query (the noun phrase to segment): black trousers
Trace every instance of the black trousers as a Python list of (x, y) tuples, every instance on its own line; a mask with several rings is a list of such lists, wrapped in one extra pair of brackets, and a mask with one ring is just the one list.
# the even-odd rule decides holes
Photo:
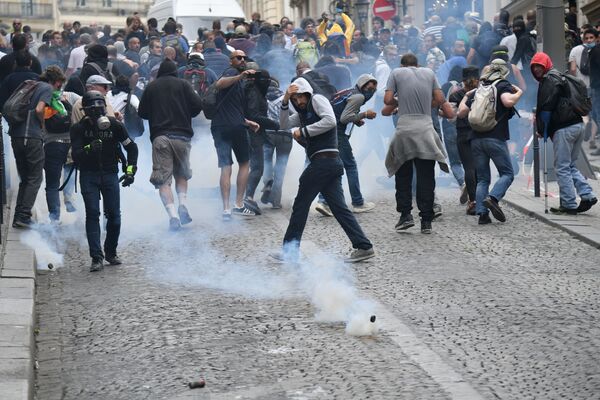
[(457, 142), (459, 155), (465, 174), (465, 182), (468, 194), (469, 200), (474, 202), (476, 198), (477, 178), (473, 155), (472, 153), (470, 141), (466, 135), (461, 135), (459, 131)]
[(412, 193), (413, 165), (416, 170), (416, 200), (419, 211), (419, 215), (423, 221), (432, 221), (434, 213), (433, 210), (435, 186), (435, 160), (430, 160), (414, 159), (405, 162), (398, 170), (395, 175), (397, 211), (403, 214), (407, 214), (411, 212), (412, 208)]
[(15, 209), (15, 219), (26, 221), (30, 220), (32, 215), (31, 211), (34, 204), (43, 179), (44, 155), (43, 143), (41, 139), (24, 138), (12, 138), (11, 143), (20, 180)]

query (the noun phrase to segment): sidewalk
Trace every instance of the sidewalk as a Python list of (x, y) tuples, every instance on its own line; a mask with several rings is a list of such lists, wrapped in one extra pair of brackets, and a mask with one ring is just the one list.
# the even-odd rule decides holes
[[(544, 193), (543, 182), (540, 183), (541, 198), (534, 197), (533, 182), (530, 182), (528, 188), (528, 178), (521, 176), (515, 180), (504, 200), (514, 208), (524, 213), (571, 234), (586, 243), (600, 249), (600, 203), (596, 205), (589, 211), (585, 213), (576, 215), (556, 215), (549, 213), (545, 215), (544, 208)], [(600, 177), (598, 173), (600, 170), (600, 156), (592, 156), (587, 142), (583, 146), (592, 167), (597, 173), (598, 180), (588, 180), (597, 196), (600, 196)], [(555, 182), (548, 182), (548, 207), (557, 207), (559, 204), (559, 195), (558, 184)], [(543, 180), (543, 176), (539, 179)]]
[(21, 232), (11, 227), (13, 215), (15, 196), (12, 196), (2, 233), (3, 242), (0, 257), (0, 399), (13, 399), (17, 400), (33, 398), (34, 372), (33, 362), (35, 349), (34, 334), (34, 302), (36, 272), (34, 251), (19, 241)]

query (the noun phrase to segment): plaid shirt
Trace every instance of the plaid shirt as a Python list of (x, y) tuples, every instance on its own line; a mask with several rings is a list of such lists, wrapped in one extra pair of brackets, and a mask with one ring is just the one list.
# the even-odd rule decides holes
[(446, 60), (445, 54), (437, 47), (434, 47), (428, 51), (426, 59), (427, 67), (431, 69), (436, 73), (439, 68)]

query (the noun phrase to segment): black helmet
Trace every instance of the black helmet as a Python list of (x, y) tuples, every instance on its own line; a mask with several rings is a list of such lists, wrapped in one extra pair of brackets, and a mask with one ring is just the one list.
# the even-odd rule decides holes
[(88, 91), (83, 95), (82, 100), (82, 108), (86, 109), (92, 107), (106, 107), (106, 101), (103, 95), (99, 91), (91, 90), (93, 91)]

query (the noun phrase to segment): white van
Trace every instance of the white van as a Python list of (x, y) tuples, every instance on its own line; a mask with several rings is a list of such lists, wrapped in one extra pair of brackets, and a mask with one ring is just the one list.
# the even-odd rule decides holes
[(237, 18), (245, 18), (244, 12), (236, 0), (156, 0), (155, 4), (149, 8), (147, 18), (157, 18), (159, 30), (165, 24), (169, 17), (173, 17), (177, 22), (183, 24), (183, 34), (192, 42), (197, 39), (197, 31), (199, 27), (204, 27), (208, 29), (212, 29), (213, 20), (220, 20), (223, 32), (227, 24)]

